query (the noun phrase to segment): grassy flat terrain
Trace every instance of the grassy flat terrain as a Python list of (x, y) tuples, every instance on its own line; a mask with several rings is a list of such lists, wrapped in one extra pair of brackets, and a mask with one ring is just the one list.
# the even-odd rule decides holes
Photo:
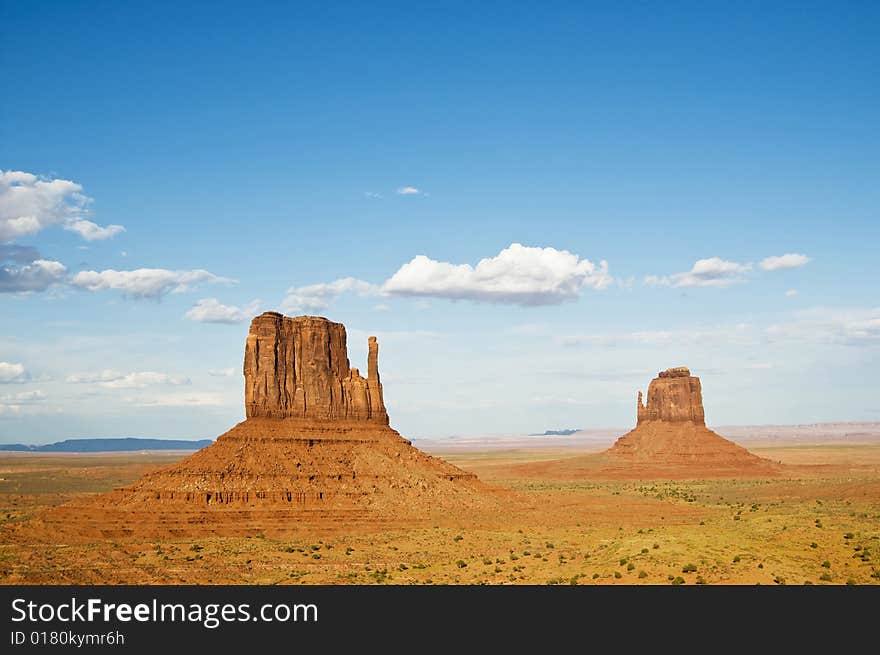
[(214, 537), (201, 539), (127, 540), (72, 544), (30, 540), (19, 528), (42, 510), (78, 496), (96, 493), (129, 483), (147, 471), (181, 458), (181, 453), (42, 456), (19, 454), (0, 457), (0, 583), (59, 583), (458, 584), (880, 584), (880, 445), (753, 447), (754, 452), (791, 466), (786, 476), (749, 480), (557, 480), (522, 475), (522, 464), (584, 453), (520, 450), (451, 453), (447, 459), (478, 474), (487, 484), (510, 490), (510, 510), (499, 515), (447, 517), (416, 526), (385, 525), (351, 532), (340, 526), (293, 525), (281, 532), (242, 537)]

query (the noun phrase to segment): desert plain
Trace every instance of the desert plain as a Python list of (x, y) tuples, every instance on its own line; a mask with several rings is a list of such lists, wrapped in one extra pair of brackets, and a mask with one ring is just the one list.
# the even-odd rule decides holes
[(59, 538), (40, 517), (62, 503), (91, 498), (184, 458), (188, 453), (0, 454), (0, 581), (4, 584), (599, 584), (744, 584), (749, 585), (880, 584), (880, 423), (825, 429), (821, 426), (787, 427), (782, 435), (761, 428), (730, 430), (755, 454), (781, 464), (778, 475), (750, 478), (637, 479), (601, 472), (601, 451), (610, 444), (599, 439), (525, 437), (517, 440), (450, 445), (450, 441), (416, 442), (421, 448), (477, 475), (497, 502), (455, 514), (440, 510), (420, 520), (384, 518), (368, 521), (278, 521), (239, 530), (237, 534), (170, 537)]

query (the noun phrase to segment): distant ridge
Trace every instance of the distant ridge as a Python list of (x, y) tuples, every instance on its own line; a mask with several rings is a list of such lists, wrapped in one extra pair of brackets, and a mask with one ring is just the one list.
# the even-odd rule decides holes
[(150, 450), (199, 450), (211, 444), (212, 440), (207, 439), (199, 440), (178, 440), (139, 438), (96, 438), (94, 439), (70, 439), (54, 443), (42, 445), (12, 444), (0, 444), (0, 451), (35, 452), (118, 452)]

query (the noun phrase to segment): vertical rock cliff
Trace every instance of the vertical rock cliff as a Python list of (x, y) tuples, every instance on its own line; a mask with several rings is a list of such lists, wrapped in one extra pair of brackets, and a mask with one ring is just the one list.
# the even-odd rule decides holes
[(651, 382), (648, 388), (647, 406), (642, 401), (642, 392), (638, 393), (637, 423), (641, 424), (645, 421), (689, 422), (705, 426), (705, 421), (700, 381), (698, 377), (691, 376), (688, 367), (676, 367), (661, 372)]
[(369, 338), (368, 378), (364, 379), (357, 368), (349, 368), (345, 326), (320, 317), (303, 316), (292, 318), (273, 312), (266, 312), (253, 319), (246, 342), (244, 362), (246, 417), (251, 418), (298, 418), (319, 420), (364, 421), (387, 424), (389, 420), (384, 405), (378, 371), (378, 345), (375, 337)]

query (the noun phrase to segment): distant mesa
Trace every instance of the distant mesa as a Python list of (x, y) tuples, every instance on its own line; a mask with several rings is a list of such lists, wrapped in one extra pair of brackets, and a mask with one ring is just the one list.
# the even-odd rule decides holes
[(281, 533), (291, 531), (301, 521), (318, 521), (352, 528), (360, 522), (397, 520), (403, 517), (423, 518), (452, 510), (469, 510), (485, 506), (492, 494), (473, 475), (417, 449), (390, 427), (378, 370), (378, 342), (374, 336), (368, 339), (367, 378), (349, 365), (345, 326), (322, 317), (304, 316), (292, 318), (270, 311), (253, 318), (244, 351), (245, 419), (209, 446), (172, 465), (150, 473), (133, 484), (82, 503), (59, 506), (46, 520), (63, 526), (67, 522), (84, 532), (97, 532), (108, 538), (147, 533), (184, 535)]
[(533, 433), (528, 436), (569, 436), (574, 434), (580, 431), (580, 429), (561, 429), (557, 430), (547, 430), (542, 433)]
[(211, 444), (212, 440), (186, 440), (135, 438), (119, 438), (71, 439), (49, 444), (40, 445), (18, 444), (0, 444), (0, 451), (63, 453), (125, 452), (149, 451), (188, 450), (198, 450)]

